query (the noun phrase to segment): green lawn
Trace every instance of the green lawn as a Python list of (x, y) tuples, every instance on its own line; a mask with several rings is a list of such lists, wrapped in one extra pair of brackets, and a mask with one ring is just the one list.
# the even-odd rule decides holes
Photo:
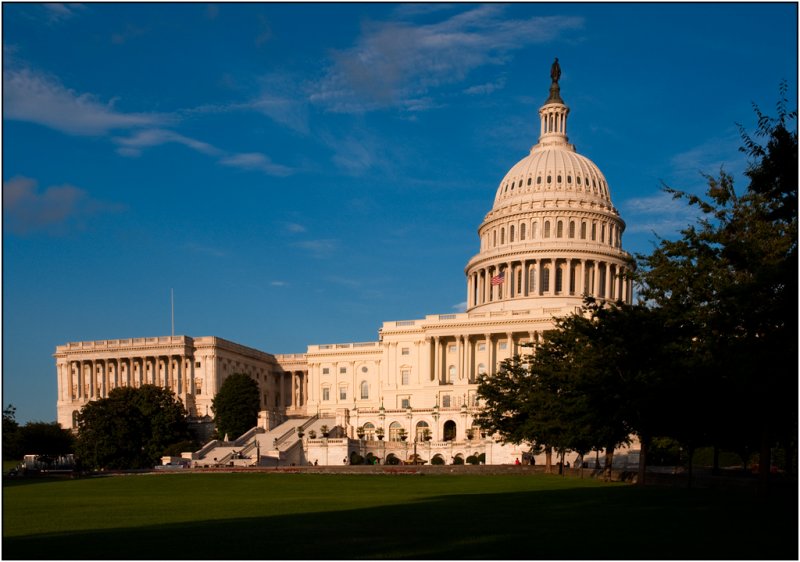
[(3, 559), (63, 559), (254, 559), (401, 558), (451, 559), (464, 558), (519, 559), (542, 558), (797, 558), (797, 496), (788, 492), (764, 505), (758, 504), (750, 491), (689, 490), (670, 488), (639, 489), (632, 486), (550, 476), (430, 475), (174, 474), (125, 476), (72, 480), (3, 479)]

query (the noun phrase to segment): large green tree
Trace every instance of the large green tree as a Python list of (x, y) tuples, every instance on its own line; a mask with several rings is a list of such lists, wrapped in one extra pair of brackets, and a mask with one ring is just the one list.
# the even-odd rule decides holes
[(796, 132), (789, 128), (797, 113), (786, 111), (785, 88), (782, 84), (783, 99), (777, 104), (778, 117), (769, 117), (756, 108), (758, 124), (753, 137), (740, 128), (744, 151), (751, 159), (746, 175), (751, 182), (742, 193), (736, 191), (732, 176), (722, 171), (715, 177), (708, 176), (708, 188), (703, 197), (668, 188), (668, 192), (700, 210), (700, 220), (682, 231), (677, 240), (662, 240), (650, 255), (640, 256), (641, 294), (694, 342), (688, 359), (693, 372), (702, 383), (699, 393), (690, 385), (685, 393), (703, 397), (708, 415), (699, 427), (684, 429), (683, 440), (705, 430), (708, 441), (741, 451), (760, 449), (760, 471), (764, 480), (770, 472), (770, 449), (779, 444), (788, 449), (787, 459), (795, 458), (797, 425), (797, 189), (798, 149)]
[(153, 467), (171, 444), (189, 439), (186, 410), (171, 390), (151, 385), (144, 385), (138, 388), (130, 387), (119, 387), (110, 391), (108, 397), (91, 402), (84, 406), (78, 416), (78, 436), (75, 450), (81, 463), (88, 468), (126, 469)]
[(255, 426), (257, 423), (260, 404), (258, 383), (249, 376), (241, 373), (234, 373), (226, 378), (212, 402), (212, 409), (215, 415), (216, 434), (222, 439), (226, 434), (233, 440)]

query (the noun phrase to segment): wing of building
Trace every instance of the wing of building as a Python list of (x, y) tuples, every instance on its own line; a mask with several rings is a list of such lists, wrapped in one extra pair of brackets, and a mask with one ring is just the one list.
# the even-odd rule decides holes
[(577, 311), (585, 293), (601, 300), (631, 301), (631, 283), (626, 274), (633, 262), (621, 246), (625, 224), (611, 200), (609, 187), (600, 169), (571, 145), (566, 134), (569, 109), (560, 96), (559, 73), (553, 72), (549, 96), (540, 110), (539, 142), (505, 174), (497, 187), (494, 203), (478, 229), (478, 251), (465, 266), (467, 309), (465, 313), (428, 315), (424, 318), (384, 322), (376, 342), (309, 345), (306, 354), (272, 355), (213, 337), (166, 337), (71, 343), (56, 348), (59, 422), (69, 428), (79, 407), (121, 385), (159, 384), (174, 390), (194, 417), (209, 414), (211, 401), (227, 374), (241, 371), (252, 376), (261, 388), (262, 415), (258, 427), (235, 443), (209, 447), (195, 454), (195, 461), (215, 463), (242, 460), (235, 457), (258, 449), (256, 462), (270, 456), (281, 462), (340, 464), (353, 453), (406, 460), (415, 454), (429, 462), (436, 456), (446, 462), (482, 455), (486, 462), (513, 462), (529, 449), (498, 443), (471, 426), (479, 406), (476, 393), (480, 374), (493, 374), (502, 360), (510, 357), (553, 326), (553, 318)]

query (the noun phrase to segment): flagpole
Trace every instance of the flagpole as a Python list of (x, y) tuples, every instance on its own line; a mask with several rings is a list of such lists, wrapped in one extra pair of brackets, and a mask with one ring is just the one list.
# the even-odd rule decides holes
[(171, 328), (172, 334), (171, 334), (174, 338), (174, 291), (171, 287)]

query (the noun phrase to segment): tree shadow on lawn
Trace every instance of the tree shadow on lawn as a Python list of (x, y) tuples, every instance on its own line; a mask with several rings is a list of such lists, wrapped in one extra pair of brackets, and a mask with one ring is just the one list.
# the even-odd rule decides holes
[(4, 538), (3, 559), (393, 559), (533, 559), (797, 559), (797, 502), (788, 494), (771, 500), (767, 505), (758, 504), (750, 491), (647, 489), (621, 486), (530, 492), (439, 496), (409, 503), (352, 510), (190, 522), (141, 527), (71, 532)]

